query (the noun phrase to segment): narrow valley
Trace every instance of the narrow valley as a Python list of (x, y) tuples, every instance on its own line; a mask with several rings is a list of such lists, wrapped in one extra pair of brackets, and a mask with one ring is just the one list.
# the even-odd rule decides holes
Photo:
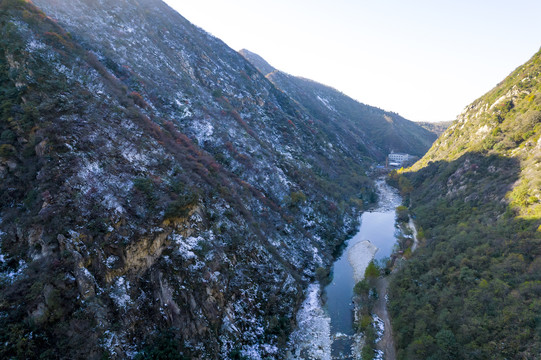
[[(491, 64), (516, 50), (494, 34), (514, 31), (511, 20), (538, 27), (539, 21), (525, 21), (538, 4), (504, 6), (505, 18), (472, 15), (477, 2), (452, 2), (427, 6), (426, 13), (445, 15), (451, 28), (404, 2), (328, 2), (315, 2), (296, 8), (290, 0), (291, 17), (280, 14), (279, 21), (295, 21), (292, 28), (267, 26), (267, 22), (246, 27), (229, 19), (234, 2), (219, 2), (228, 9), (218, 15), (229, 26), (251, 36), (260, 25), (272, 38), (245, 44), (256, 51), (277, 43), (275, 50), (260, 51), (285, 69), (300, 58), (284, 50), (284, 36), (303, 35), (296, 48), (321, 50), (320, 55), (297, 65), (330, 80), (333, 70), (345, 74), (351, 89), (338, 89), (277, 69), (255, 52), (237, 49), (196, 25), (161, 0), (0, 0), (0, 359), (179, 360), (508, 360), (541, 359), (541, 50), (503, 79), (490, 76), (492, 89), (466, 106), (453, 123), (414, 122), (397, 113), (406, 108), (432, 115), (432, 110), (479, 85), (473, 77), (460, 77), (471, 63), (463, 62), (458, 76), (444, 60), (425, 56), (443, 42), (446, 53), (455, 42), (440, 41), (435, 28), (445, 27), (445, 35), (455, 35), (456, 23), (472, 16), (476, 30), (482, 21), (500, 21), (489, 33), (498, 40)], [(316, 37), (296, 22), (327, 5), (333, 9), (314, 18), (325, 36)], [(269, 16), (279, 3), (252, 2), (241, 10)], [(523, 30), (512, 42), (530, 41), (541, 32)], [(405, 9), (430, 21), (429, 27), (402, 14)], [(352, 31), (371, 22), (378, 24), (350, 39)], [(428, 33), (431, 46), (411, 45)], [(381, 35), (402, 43), (397, 47), (378, 41)], [(412, 65), (409, 51), (418, 51), (423, 61)], [(462, 79), (459, 90), (447, 89), (454, 77)], [(419, 36), (408, 36), (409, 26), (424, 28)], [(469, 9), (449, 18), (446, 10), (464, 9)], [(326, 37), (336, 30), (346, 31), (340, 38)], [(271, 52), (282, 52), (284, 62), (276, 61)], [(443, 113), (426, 120), (451, 119)], [(475, 59), (484, 52), (476, 41)], [(205, 5), (204, 17), (217, 8)], [(488, 9), (502, 9), (501, 4), (491, 3)], [(393, 30), (405, 18), (409, 24)], [(387, 31), (372, 31), (384, 23)], [(464, 59), (459, 51), (452, 60)]]

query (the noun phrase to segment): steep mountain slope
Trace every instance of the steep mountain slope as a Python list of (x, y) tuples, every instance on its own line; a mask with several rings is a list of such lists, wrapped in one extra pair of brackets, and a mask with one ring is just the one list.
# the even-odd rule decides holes
[(239, 52), (257, 68), (280, 89), (293, 99), (311, 115), (316, 126), (331, 134), (333, 144), (340, 144), (349, 149), (365, 151), (372, 157), (383, 160), (392, 149), (396, 152), (406, 152), (414, 155), (421, 156), (426, 152), (437, 137), (435, 134), (423, 128), (416, 123), (407, 120), (395, 113), (387, 112), (377, 108), (360, 103), (334, 89), (310, 80), (289, 75), (274, 68), (258, 55), (244, 49)]
[(435, 143), (427, 154), (405, 174), (394, 174), (393, 179), (399, 181), (403, 192), (409, 193), (410, 209), (415, 216), (426, 243), (393, 279), (391, 307), (401, 359), (532, 359), (541, 357), (541, 80), (541, 51), (525, 64), (518, 68), (495, 88), (471, 104)]
[(332, 144), (333, 134), (313, 125), (311, 115), (280, 91), (234, 50), (195, 27), (159, 0), (102, 1), (98, 0), (1, 0), (0, 5), (0, 177), (0, 344), (0, 358), (111, 358), (171, 356), (194, 358), (285, 357), (287, 337), (306, 284), (313, 279), (317, 268), (329, 266), (333, 252), (355, 226), (359, 209), (373, 197), (372, 184), (364, 175), (366, 152)]

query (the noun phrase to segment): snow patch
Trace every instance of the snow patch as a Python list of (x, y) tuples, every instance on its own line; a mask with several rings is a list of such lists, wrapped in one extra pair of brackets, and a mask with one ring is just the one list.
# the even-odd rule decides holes
[(192, 128), (194, 132), (198, 142), (200, 144), (204, 143), (205, 141), (212, 140), (212, 136), (214, 133), (214, 129), (213, 125), (209, 122), (205, 120), (200, 120), (199, 122), (195, 121), (192, 124)]
[(372, 315), (374, 327), (376, 331), (377, 337), (375, 341), (376, 343), (380, 341), (383, 337), (385, 328), (384, 323), (384, 321), (380, 318), (379, 318), (377, 314), (374, 314)]
[[(3, 254), (2, 253), (1, 246), (2, 248), (2, 238), (5, 233), (0, 229), (0, 261), (1, 263), (5, 263), (5, 258)], [(2, 219), (0, 216), (0, 226), (2, 223)]]
[(319, 253), (319, 250), (314, 246), (312, 246), (312, 250), (313, 258), (314, 263), (320, 266), (323, 264), (323, 261)]
[(271, 354), (277, 354), (278, 352), (278, 348), (274, 345), (266, 344), (264, 344), (261, 346), (266, 353)]
[(330, 319), (323, 309), (320, 294), (320, 287), (319, 283), (314, 283), (309, 285), (306, 298), (297, 314), (297, 329), (291, 334), (290, 341), (291, 354), (288, 358), (289, 360), (312, 359), (331, 360), (331, 338)]
[(117, 256), (112, 255), (107, 258), (105, 263), (108, 268), (112, 268), (116, 262), (120, 259), (118, 256)]
[(124, 209), (120, 204), (115, 196), (111, 194), (106, 194), (103, 199), (102, 203), (108, 210), (112, 210), (119, 215), (123, 214), (125, 210)]
[(143, 165), (148, 165), (149, 162), (147, 156), (144, 155), (137, 151), (134, 147), (130, 146), (128, 146), (122, 150), (122, 156), (129, 162), (140, 166)]
[(126, 309), (128, 305), (131, 305), (132, 301), (130, 296), (127, 293), (130, 287), (130, 283), (126, 281), (122, 275), (115, 282), (113, 286), (111, 291), (110, 296), (117, 306), (122, 309)]
[(13, 283), (19, 277), (23, 274), (24, 271), (28, 266), (24, 260), (19, 260), (18, 266), (18, 270), (8, 272), (0, 273), (0, 278), (2, 279), (6, 279), (9, 283)]
[(28, 42), (26, 47), (27, 51), (32, 52), (32, 51), (45, 49), (47, 47), (44, 43), (39, 41), (35, 39), (32, 39), (32, 40)]
[(241, 351), (241, 355), (247, 358), (247, 359), (256, 360), (260, 360), (262, 359), (261, 355), (258, 350), (259, 345), (244, 345), (242, 350)]
[[(122, 348), (122, 344), (123, 342), (115, 332), (108, 330), (107, 329), (104, 333), (100, 342), (101, 347), (105, 349), (109, 354), (111, 358), (116, 358), (118, 354), (117, 353), (117, 349)], [(135, 349), (129, 349), (125, 352), (128, 358), (133, 358), (136, 354)]]
[(330, 105), (328, 99), (322, 98), (318, 95), (317, 98), (320, 102), (322, 102), (324, 106), (328, 108), (330, 110), (334, 112), (336, 112), (336, 109)]
[(201, 236), (184, 238), (181, 234), (173, 233), (171, 235), (172, 241), (178, 245), (178, 251), (183, 259), (187, 260), (188, 259), (192, 259), (197, 257), (195, 253), (192, 250), (199, 248), (199, 242), (204, 241), (204, 240)]

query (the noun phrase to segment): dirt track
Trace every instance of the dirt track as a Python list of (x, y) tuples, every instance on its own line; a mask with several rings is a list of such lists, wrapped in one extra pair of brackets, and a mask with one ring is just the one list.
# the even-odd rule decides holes
[(383, 337), (376, 345), (376, 349), (384, 351), (384, 360), (396, 360), (396, 353), (392, 333), (392, 329), (390, 319), (387, 308), (386, 300), (385, 300), (387, 292), (388, 282), (388, 277), (380, 277), (377, 281), (376, 286), (378, 291), (379, 297), (375, 305), (375, 313), (384, 321), (385, 329)]

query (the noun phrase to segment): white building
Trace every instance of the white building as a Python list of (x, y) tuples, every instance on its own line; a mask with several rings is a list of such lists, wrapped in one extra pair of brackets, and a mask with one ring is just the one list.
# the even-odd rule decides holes
[(406, 153), (396, 153), (392, 152), (388, 155), (389, 165), (394, 166), (399, 166), (411, 159), (410, 155)]

